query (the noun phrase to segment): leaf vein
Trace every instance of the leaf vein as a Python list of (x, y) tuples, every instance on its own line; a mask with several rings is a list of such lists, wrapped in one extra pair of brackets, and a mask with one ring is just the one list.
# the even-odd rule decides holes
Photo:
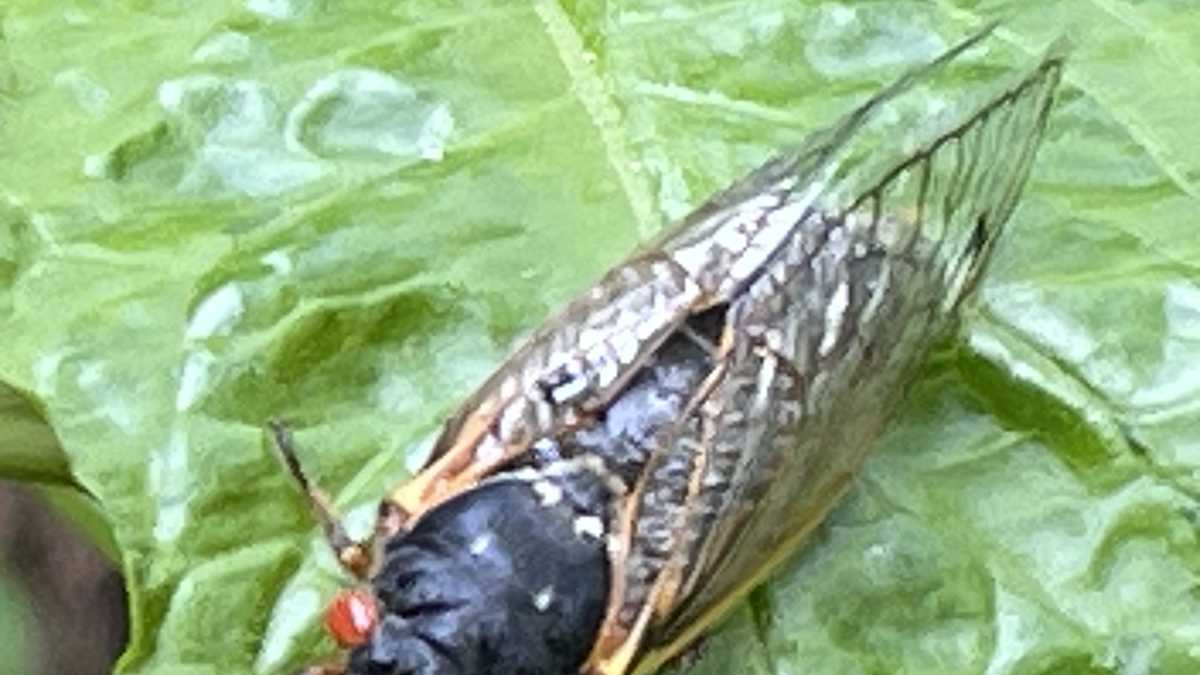
[(582, 39), (568, 14), (556, 0), (535, 0), (534, 7), (556, 49), (571, 82), (573, 92), (588, 114), (598, 131), (609, 162), (617, 177), (637, 221), (640, 234), (645, 237), (658, 230), (661, 220), (655, 201), (643, 178), (637, 174), (637, 163), (621, 128), (622, 113), (606, 83), (596, 69), (593, 58), (586, 53)]

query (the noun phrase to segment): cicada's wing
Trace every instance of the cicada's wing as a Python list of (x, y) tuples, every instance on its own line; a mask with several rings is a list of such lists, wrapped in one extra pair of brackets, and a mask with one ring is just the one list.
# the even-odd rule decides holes
[(737, 184), (716, 196), (643, 252), (610, 271), (589, 293), (572, 303), (531, 338), (447, 421), (421, 474), (391, 494), (391, 501), (410, 519), (529, 451), (531, 443), (577, 425), (605, 407), (662, 343), (692, 317), (712, 307), (732, 301), (770, 255), (786, 241), (823, 192), (830, 169), (874, 111), (990, 33), (990, 26), (929, 64), (909, 73), (848, 115), (840, 124), (813, 136), (798, 149), (769, 162)]
[[(769, 573), (822, 518), (850, 482), (925, 351), (953, 321), (957, 307), (984, 268), (998, 234), (1015, 207), (1037, 149), (1063, 65), (1063, 51), (1055, 50), (1015, 84), (948, 119), (939, 131), (912, 145), (898, 133), (881, 141), (882, 131), (860, 145), (856, 132), (866, 124), (864, 115), (836, 127), (826, 137), (842, 139), (822, 157), (819, 188), (794, 188), (804, 206), (792, 214), (792, 234), (782, 238), (755, 269), (716, 282), (743, 290), (732, 294), (724, 340), (728, 347), (725, 375), (706, 403), (697, 409), (706, 470), (686, 527), (692, 544), (680, 547), (684, 575), (674, 608), (650, 632), (650, 643), (658, 648), (642, 660), (653, 667), (711, 622), (722, 608)], [(786, 202), (761, 216), (766, 221), (794, 202)]]
[(862, 153), (874, 154), (870, 142), (863, 144), (863, 132), (881, 113), (911, 92), (914, 86), (941, 72), (949, 63), (986, 38), (996, 27), (991, 23), (928, 63), (912, 69), (829, 127), (811, 134), (800, 146), (776, 156), (732, 186), (709, 199), (658, 240), (652, 249), (663, 252), (699, 283), (707, 297), (705, 307), (732, 300), (803, 225), (809, 213), (829, 207), (831, 190), (847, 190), (865, 174), (860, 170), (853, 176), (843, 175)]

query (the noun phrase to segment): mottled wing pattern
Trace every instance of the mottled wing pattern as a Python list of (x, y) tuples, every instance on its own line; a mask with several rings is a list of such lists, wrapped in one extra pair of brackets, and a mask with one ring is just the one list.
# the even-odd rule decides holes
[[(870, 176), (850, 175), (834, 179), (820, 192), (820, 202), (793, 213), (792, 229), (753, 275), (733, 274), (715, 284), (749, 284), (730, 306), (727, 330), (731, 346), (723, 382), (696, 413), (701, 430), (683, 436), (702, 439), (705, 469), (703, 498), (685, 530), (694, 544), (685, 554), (686, 570), (680, 603), (652, 637), (659, 644), (678, 638), (735, 593), (762, 578), (821, 518), (852, 479), (926, 346), (950, 325), (956, 307), (982, 272), (1000, 229), (1014, 209), (1039, 142), (1062, 65), (1062, 54), (1052, 52), (1025, 79), (964, 113), (943, 132)], [(760, 217), (764, 220), (789, 210), (786, 204)]]
[(912, 87), (985, 39), (996, 26), (991, 23), (930, 62), (912, 69), (828, 128), (811, 134), (799, 147), (775, 157), (737, 183), (705, 202), (654, 245), (696, 280), (707, 299), (700, 309), (733, 299), (761, 272), (803, 225), (810, 213), (829, 205), (828, 192), (846, 181), (846, 177), (835, 177), (859, 132), (889, 103), (909, 92)]
[(775, 159), (705, 204), (645, 252), (615, 268), (587, 294), (568, 307), (531, 338), (447, 421), (420, 476), (393, 493), (392, 500), (413, 517), (529, 450), (531, 443), (589, 423), (592, 414), (602, 410), (660, 345), (690, 317), (735, 298), (761, 273), (825, 196), (831, 172), (839, 166), (837, 159), (877, 108), (904, 92), (928, 73), (935, 71), (990, 33), (989, 26), (932, 62), (911, 71), (824, 132), (815, 134), (800, 148)]
[(471, 486), (501, 466), (528, 451), (533, 443), (590, 423), (663, 342), (690, 315), (701, 294), (697, 285), (677, 264), (662, 255), (648, 254), (616, 267), (584, 296), (572, 303), (520, 347), (445, 424), (421, 473), (390, 496), (410, 516), (417, 516), (457, 492)]

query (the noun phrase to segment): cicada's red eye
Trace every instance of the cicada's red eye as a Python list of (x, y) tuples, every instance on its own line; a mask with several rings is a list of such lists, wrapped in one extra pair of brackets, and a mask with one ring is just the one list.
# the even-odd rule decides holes
[(375, 598), (365, 589), (346, 589), (337, 594), (326, 610), (324, 621), (327, 631), (342, 648), (350, 648), (365, 643), (378, 620)]

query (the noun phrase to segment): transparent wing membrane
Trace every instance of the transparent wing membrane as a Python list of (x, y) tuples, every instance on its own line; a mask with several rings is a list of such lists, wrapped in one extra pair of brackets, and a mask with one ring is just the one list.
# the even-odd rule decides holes
[[(708, 424), (715, 430), (706, 451), (713, 467), (730, 466), (729, 473), (706, 478), (729, 492), (720, 499), (701, 499), (696, 521), (701, 540), (687, 552), (689, 575), (676, 607), (654, 632), (652, 641), (664, 647), (647, 655), (642, 673), (689, 641), (725, 607), (769, 573), (821, 519), (849, 483), (913, 369), (985, 268), (994, 243), (1016, 206), (1037, 150), (1066, 53), (1056, 46), (1036, 66), (1003, 88), (970, 93), (952, 105), (938, 99), (929, 85), (950, 62), (988, 35), (991, 25), (928, 64), (908, 73), (838, 122), (709, 202), (663, 242), (663, 249), (679, 258), (693, 256), (709, 240), (739, 243), (738, 252), (770, 247), (760, 268), (742, 278), (736, 294), (719, 297), (730, 306), (732, 341), (745, 344), (746, 362), (729, 361), (727, 380), (715, 389)], [(754, 434), (736, 438), (750, 401), (758, 402)], [(731, 271), (729, 247), (702, 249)], [(780, 229), (777, 216), (787, 212), (789, 226)], [(766, 376), (763, 363), (777, 362)]]

